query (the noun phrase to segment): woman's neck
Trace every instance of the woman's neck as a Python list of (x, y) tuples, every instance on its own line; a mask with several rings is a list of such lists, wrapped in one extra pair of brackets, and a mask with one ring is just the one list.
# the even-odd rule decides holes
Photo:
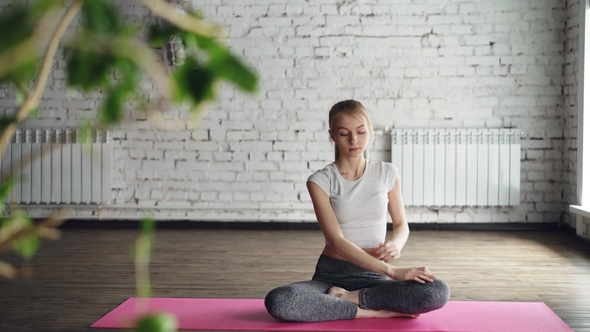
[(352, 159), (340, 157), (335, 163), (338, 170), (342, 177), (348, 180), (355, 180), (359, 178), (364, 174), (366, 167), (367, 162), (365, 158), (361, 157)]

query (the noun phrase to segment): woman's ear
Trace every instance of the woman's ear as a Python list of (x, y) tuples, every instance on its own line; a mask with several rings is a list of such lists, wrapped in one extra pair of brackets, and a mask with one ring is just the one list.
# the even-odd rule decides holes
[(330, 130), (329, 128), (329, 133), (330, 137), (332, 140), (333, 142), (334, 140), (332, 134), (331, 128)]

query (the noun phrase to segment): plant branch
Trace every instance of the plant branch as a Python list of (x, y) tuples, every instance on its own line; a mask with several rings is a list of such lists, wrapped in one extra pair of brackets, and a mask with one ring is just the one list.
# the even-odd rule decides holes
[(163, 18), (182, 29), (199, 35), (213, 37), (223, 37), (224, 33), (223, 29), (218, 26), (204, 22), (197, 18), (186, 13), (181, 9), (161, 0), (136, 0), (138, 1)]
[(16, 121), (7, 126), (0, 138), (0, 162), (2, 160), (8, 141), (15, 133), (19, 125), (38, 105), (42, 94), (46, 86), (48, 78), (51, 68), (54, 56), (65, 33), (69, 25), (82, 7), (82, 1), (76, 1), (70, 8), (62, 19), (50, 41), (49, 45), (44, 57), (37, 84), (32, 93), (28, 95), (24, 102), (18, 110), (16, 114)]
[(4, 232), (9, 234), (1, 234), (0, 243), (0, 252), (11, 248), (12, 243), (31, 235), (37, 235), (44, 238), (56, 240), (59, 236), (59, 232), (55, 229), (58, 227), (65, 221), (63, 217), (63, 212), (61, 210), (54, 215), (40, 222), (33, 226), (27, 226), (23, 227), (18, 225), (15, 227), (21, 227), (20, 229), (11, 230), (3, 227)]
[(0, 261), (0, 277), (4, 277), (8, 279), (13, 279), (15, 278), (17, 274), (17, 270), (10, 264), (2, 261)]

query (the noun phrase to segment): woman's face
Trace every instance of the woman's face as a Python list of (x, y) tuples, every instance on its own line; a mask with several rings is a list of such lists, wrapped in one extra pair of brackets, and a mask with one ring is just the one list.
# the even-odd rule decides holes
[(330, 134), (333, 140), (339, 148), (340, 156), (341, 157), (345, 156), (353, 158), (361, 157), (366, 149), (370, 139), (370, 134), (368, 126), (365, 120), (353, 115), (345, 113), (343, 113), (334, 118), (333, 129), (330, 130)]

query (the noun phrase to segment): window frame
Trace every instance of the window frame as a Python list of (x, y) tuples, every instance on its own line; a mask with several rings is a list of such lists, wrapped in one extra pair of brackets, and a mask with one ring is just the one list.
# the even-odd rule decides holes
[(580, 0), (579, 33), (578, 80), (577, 113), (578, 111), (577, 140), (576, 182), (577, 205), (570, 205), (570, 212), (577, 214), (576, 225), (576, 231), (578, 235), (583, 235), (584, 225), (584, 218), (590, 218), (590, 170), (584, 175), (584, 168), (590, 167), (590, 58), (590, 24), (589, 20), (590, 0)]

